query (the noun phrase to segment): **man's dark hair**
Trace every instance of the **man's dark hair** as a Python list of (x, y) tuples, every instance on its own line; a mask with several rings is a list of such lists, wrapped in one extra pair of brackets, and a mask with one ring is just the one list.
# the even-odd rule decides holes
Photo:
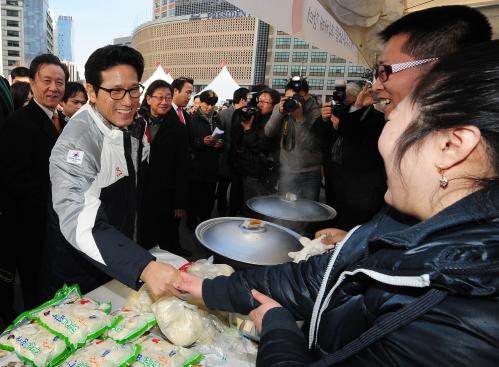
[(183, 77), (181, 77), (174, 80), (171, 85), (172, 89), (172, 93), (174, 89), (176, 89), (180, 92), (185, 84), (185, 83), (194, 84), (194, 80), (191, 78)]
[(47, 64), (51, 64), (59, 66), (63, 71), (65, 75), (65, 82), (69, 81), (69, 73), (68, 69), (65, 64), (62, 63), (58, 57), (52, 54), (48, 53), (49, 54), (42, 54), (37, 56), (31, 61), (29, 71), (29, 76), (31, 79), (35, 79), (36, 73), (40, 70), (41, 65)]
[(247, 98), (247, 94), (249, 93), (249, 89), (242, 87), (237, 89), (236, 89), (233, 94), (233, 104), (237, 104), (238, 103), (242, 100), (246, 100)]
[(14, 105), (14, 110), (21, 108), (26, 101), (31, 90), (30, 83), (26, 82), (18, 82), (13, 84), (10, 88), (11, 93)]
[(19, 66), (12, 69), (10, 74), (13, 81), (16, 77), (29, 77), (30, 75), (29, 69), (23, 66)]
[(200, 101), (208, 104), (209, 105), (215, 105), (218, 101), (218, 97), (216, 93), (212, 90), (206, 90), (199, 94)]
[(404, 154), (413, 146), (417, 148), (421, 146), (424, 139), (433, 133), (461, 126), (472, 125), (480, 129), (481, 136), (486, 146), (486, 152), (491, 162), (495, 176), (485, 179), (481, 177), (468, 177), (481, 186), (499, 185), (499, 68), (496, 57), (499, 53), (499, 40), (493, 40), (460, 50), (453, 54), (442, 58), (429, 73), (418, 83), (408, 100), (419, 110), (414, 119), (398, 139), (396, 153), (396, 162), (400, 166)]
[(193, 99), (193, 101), (197, 99), (200, 99), (200, 95), (198, 94), (199, 95), (195, 95)]
[(108, 45), (94, 51), (90, 56), (85, 65), (85, 76), (86, 82), (92, 85), (96, 93), (97, 93), (101, 83), (102, 83), (102, 72), (112, 67), (119, 65), (131, 65), (136, 71), (139, 82), (142, 77), (144, 69), (144, 60), (140, 52), (128, 46)]
[(264, 93), (266, 93), (270, 95), (272, 100), (272, 103), (274, 106), (280, 102), (281, 96), (281, 95), (277, 90), (269, 88), (266, 88), (259, 93), (259, 96)]
[(476, 9), (467, 6), (457, 5), (430, 8), (408, 14), (389, 25), (379, 35), (385, 43), (395, 36), (405, 34), (409, 37), (402, 48), (403, 52), (417, 59), (440, 57), (457, 51), (462, 48), (490, 40), (492, 34), (491, 27), (486, 17)]
[[(301, 90), (302, 90), (306, 93), (310, 92), (309, 91), (309, 85), (306, 79), (302, 78), (300, 79), (301, 83)], [(292, 80), (289, 80), (285, 87), (285, 91), (292, 89), (294, 89), (293, 87), (296, 82), (291, 79)]]
[(172, 86), (167, 82), (163, 80), (159, 79), (154, 81), (148, 86), (147, 90), (146, 88), (145, 96), (152, 96), (152, 95), (157, 89), (164, 88), (169, 89), (171, 93), (173, 93), (172, 88)]
[(67, 82), (65, 88), (65, 92), (63, 98), (63, 102), (67, 102), (69, 98), (73, 97), (74, 96), (79, 92), (83, 93), (83, 96), (84, 94), (86, 100), (88, 100), (88, 96), (85, 88), (81, 83), (77, 82)]

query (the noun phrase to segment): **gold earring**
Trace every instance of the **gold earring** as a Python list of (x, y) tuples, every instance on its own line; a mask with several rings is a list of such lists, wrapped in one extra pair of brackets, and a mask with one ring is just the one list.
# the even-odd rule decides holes
[(444, 173), (445, 171), (442, 165), (438, 165), (438, 171), (441, 176), (439, 180), (440, 187), (445, 190), (448, 186), (449, 181), (448, 180)]

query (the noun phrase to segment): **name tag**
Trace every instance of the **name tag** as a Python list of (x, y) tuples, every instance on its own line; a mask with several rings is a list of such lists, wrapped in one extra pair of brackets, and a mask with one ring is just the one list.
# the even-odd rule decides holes
[(67, 162), (72, 164), (81, 165), (82, 161), (83, 161), (84, 153), (83, 151), (75, 150), (69, 150), (67, 156)]

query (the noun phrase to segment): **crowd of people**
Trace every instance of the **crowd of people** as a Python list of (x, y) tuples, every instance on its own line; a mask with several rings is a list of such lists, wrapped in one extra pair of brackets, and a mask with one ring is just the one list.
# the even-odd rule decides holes
[[(85, 85), (68, 81), (68, 68), (53, 54), (38, 55), (27, 68), (18, 67), (11, 72), (12, 84), (0, 79), (0, 223), (4, 248), (0, 263), (3, 300), (0, 317), (5, 324), (12, 320), (13, 280), (19, 274), (25, 310), (49, 299), (63, 284), (77, 283), (85, 293), (114, 278), (136, 290), (145, 282), (155, 296), (188, 292), (202, 299), (209, 308), (249, 314), (261, 334), (257, 365), (350, 365), (494, 365), (499, 343), (497, 243), (499, 214), (498, 171), (499, 113), (497, 93), (499, 82), (499, 43), (491, 40), (490, 23), (478, 11), (464, 6), (447, 6), (411, 13), (391, 24), (380, 34), (385, 46), (374, 72), (375, 84), (348, 83), (342, 100), (322, 105), (310, 93), (306, 77), (290, 78), (283, 95), (265, 85), (236, 89), (231, 102), (222, 104), (214, 90), (206, 90), (193, 97), (194, 81), (186, 76), (169, 83), (158, 79), (145, 90), (140, 83), (144, 69), (143, 55), (130, 47), (110, 45), (95, 50), (85, 65)], [(183, 217), (190, 230), (214, 215), (245, 215), (245, 201), (256, 196), (292, 193), (303, 199), (318, 201), (324, 184), (326, 202), (338, 211), (334, 228), (319, 231), (325, 242), (337, 243), (335, 251), (301, 262), (261, 268), (204, 281), (158, 261), (147, 251), (155, 246), (188, 258), (193, 255), (182, 246), (179, 229)], [(306, 321), (301, 329), (295, 321)]]

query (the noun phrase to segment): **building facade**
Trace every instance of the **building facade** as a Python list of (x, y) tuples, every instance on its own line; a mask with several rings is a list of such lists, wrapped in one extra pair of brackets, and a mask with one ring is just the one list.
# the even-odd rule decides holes
[(2, 56), (2, 73), (6, 78), (12, 69), (17, 66), (22, 66), (24, 63), (24, 30), (23, 25), (24, 21), (23, 12), (23, 0), (1, 0), (1, 14), (0, 18), (1, 28), (1, 43), (0, 52)]
[(40, 54), (47, 53), (56, 53), (56, 22), (54, 14), (49, 9), (48, 0), (24, 0), (24, 45), (25, 63), (29, 64), (33, 58)]
[(74, 41), (74, 34), (73, 21), (72, 16), (59, 16), (57, 19), (57, 54), (60, 59), (70, 62), (74, 61), (73, 49)]
[(166, 17), (202, 14), (211, 14), (214, 16), (225, 17), (228, 13), (230, 17), (245, 16), (244, 12), (238, 8), (224, 0), (153, 0), (153, 14), (154, 19), (166, 18)]
[(284, 32), (278, 30), (274, 27), (270, 27), (268, 43), (268, 54), (266, 66), (266, 72), (265, 83), (278, 91), (284, 92), (284, 88), (288, 80), (294, 76), (302, 76), (306, 78), (309, 84), (311, 93), (321, 98), (323, 102), (329, 101), (331, 99), (337, 80), (343, 80), (346, 82), (362, 82), (364, 76), (370, 71), (364, 67), (348, 62), (344, 59), (328, 53), (314, 47), (302, 40), (291, 36)]
[(127, 46), (132, 47), (132, 37), (130, 36), (125, 36), (127, 37), (122, 37), (114, 38), (113, 43), (114, 45)]
[(67, 66), (69, 73), (69, 81), (73, 81), (75, 82), (80, 81), (79, 73), (77, 69), (77, 65), (75, 62), (71, 62), (64, 60), (61, 62), (63, 63)]

